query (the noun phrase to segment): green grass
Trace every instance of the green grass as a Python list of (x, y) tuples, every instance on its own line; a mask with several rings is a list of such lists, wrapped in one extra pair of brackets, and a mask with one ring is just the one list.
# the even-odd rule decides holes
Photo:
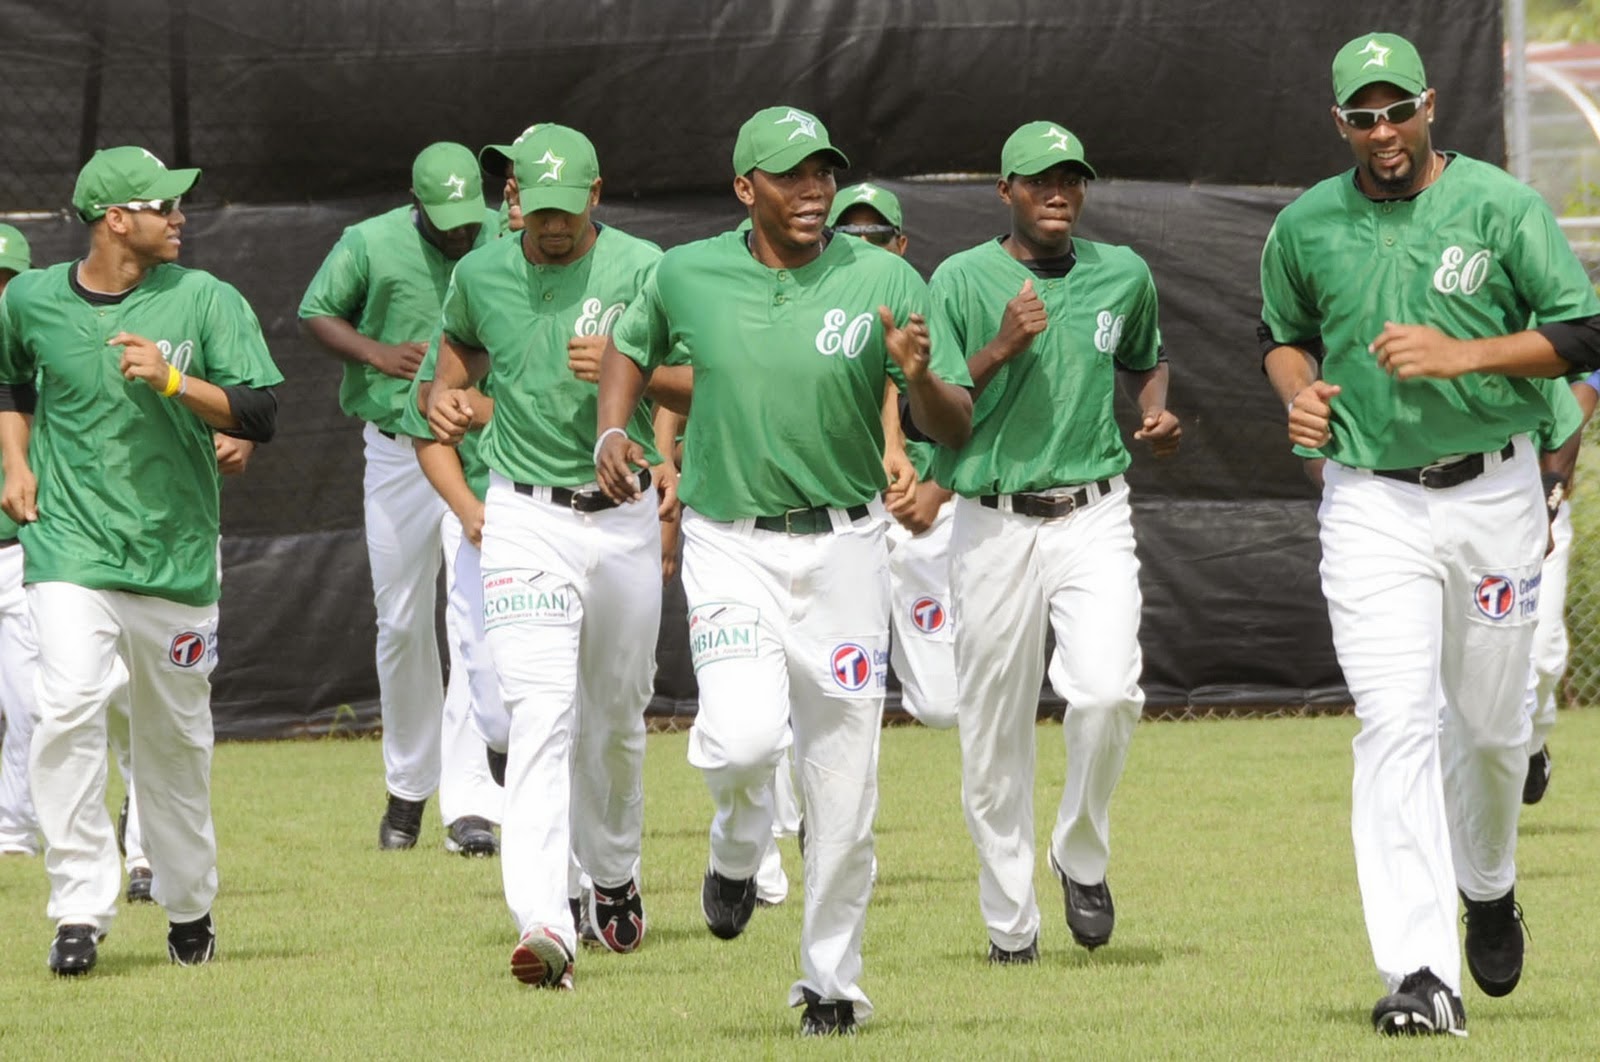
[[(40, 860), (0, 859), (0, 1058), (632, 1058), (871, 1057), (904, 1061), (943, 1058), (1308, 1058), (1393, 1057), (1593, 1058), (1600, 1040), (1600, 921), (1593, 916), (1600, 837), (1600, 711), (1564, 712), (1554, 738), (1556, 773), (1547, 799), (1524, 816), (1519, 891), (1533, 933), (1523, 986), (1501, 1001), (1466, 988), (1470, 1040), (1396, 1044), (1372, 1035), (1366, 1016), (1380, 989), (1365, 939), (1348, 840), (1349, 718), (1142, 724), (1114, 810), (1113, 882), (1119, 915), (1114, 942), (1091, 956), (1073, 945), (1062, 921), (1060, 892), (1041, 861), (1042, 961), (1034, 968), (988, 968), (976, 899), (975, 860), (960, 811), (956, 736), (900, 727), (883, 736), (880, 877), (869, 919), (864, 984), (879, 1012), (854, 1042), (801, 1042), (783, 996), (797, 969), (799, 902), (759, 912), (739, 941), (718, 942), (705, 930), (697, 905), (709, 803), (679, 733), (649, 739), (644, 893), (651, 922), (646, 948), (631, 957), (584, 952), (571, 996), (524, 989), (506, 971), (514, 934), (500, 895), (499, 863), (445, 855), (436, 819), (412, 853), (375, 851), (381, 797), (379, 746), (370, 740), (223, 746), (217, 751), (215, 800), (222, 854), (218, 962), (193, 971), (166, 964), (162, 913), (149, 907), (123, 911), (91, 977), (58, 982), (43, 965), (51, 934)], [(1039, 808), (1054, 809), (1062, 774), (1061, 727), (1040, 726)], [(786, 843), (786, 861), (798, 888), (797, 855)], [(1043, 842), (1053, 810), (1037, 823)]]

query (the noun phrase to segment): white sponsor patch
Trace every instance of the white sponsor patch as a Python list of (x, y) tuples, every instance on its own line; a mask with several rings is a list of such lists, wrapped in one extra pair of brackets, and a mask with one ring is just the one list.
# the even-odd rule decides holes
[(214, 670), (218, 660), (217, 631), (217, 621), (214, 617), (200, 623), (174, 628), (168, 634), (161, 664), (164, 669), (170, 671), (208, 675)]
[(886, 634), (872, 637), (841, 639), (832, 646), (824, 660), (820, 684), (822, 692), (829, 696), (844, 698), (866, 698), (882, 696), (886, 692), (889, 655)]
[(558, 625), (568, 623), (573, 615), (576, 592), (567, 580), (554, 574), (532, 569), (503, 569), (484, 573), (484, 622), (486, 631), (514, 625)]
[(728, 659), (754, 659), (758, 654), (759, 610), (753, 606), (724, 602), (701, 604), (689, 612), (689, 642), (693, 668), (697, 672), (704, 666)]

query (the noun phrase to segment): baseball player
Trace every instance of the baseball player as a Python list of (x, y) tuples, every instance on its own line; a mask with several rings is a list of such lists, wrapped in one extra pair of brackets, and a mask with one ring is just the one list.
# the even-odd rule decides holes
[(212, 735), (209, 676), (216, 663), (218, 484), (212, 429), (229, 430), (259, 442), (271, 437), (277, 408), (270, 388), (280, 382), (254, 314), (236, 290), (206, 273), (177, 267), (184, 217), (178, 202), (200, 175), (196, 169), (169, 170), (145, 148), (121, 147), (97, 152), (79, 173), (72, 204), (91, 232), (86, 258), (22, 275), (0, 296), (0, 445), (6, 477), (0, 507), (20, 525), (29, 605), (38, 645), (37, 720), (29, 767), (51, 884), (49, 913), (58, 926), (47, 964), (60, 976), (88, 973), (114, 915), (121, 877), (105, 797), (107, 704), (121, 686), (127, 689), (133, 769), (156, 900), (168, 915), (168, 957), (182, 965), (205, 963), (216, 951), (211, 909), (217, 886), (216, 852), (209, 800)]
[[(4, 725), (3, 745), (0, 749), (0, 855), (34, 855), (38, 853), (38, 823), (28, 785), (28, 751), (35, 720), (33, 681), (37, 652), (23, 584), (23, 561), (16, 522), (0, 512), (0, 720)], [(10, 225), (0, 224), (0, 297), (12, 278), (31, 269), (31, 249), (22, 233)]]
[[(388, 803), (378, 831), (381, 849), (406, 849), (417, 843), (426, 798), (438, 789), (448, 851), (492, 855), (497, 843), (487, 823), (495, 817), (501, 796), (489, 776), (483, 745), (471, 727), (466, 695), (443, 698), (435, 625), (435, 593), (446, 508), (418, 466), (411, 440), (398, 434), (410, 384), (437, 328), (442, 297), (455, 261), (492, 236), (493, 215), (485, 208), (477, 159), (462, 145), (443, 142), (427, 146), (413, 161), (412, 203), (349, 227), (327, 257), (307, 289), (298, 312), (309, 335), (346, 364), (339, 398), (344, 412), (365, 420), (365, 526), (378, 620), (377, 657)], [(453, 667), (452, 675), (465, 677), (465, 667)]]
[[(637, 881), (643, 806), (644, 711), (652, 695), (661, 588), (657, 505), (641, 500), (618, 505), (594, 488), (592, 450), (599, 357), (608, 333), (655, 266), (660, 249), (591, 219), (602, 185), (595, 148), (580, 131), (543, 123), (523, 134), (511, 153), (523, 220), (521, 238), (499, 241), (462, 259), (445, 298), (436, 378), (429, 397), (429, 420), (439, 441), (457, 443), (482, 415), (466, 387), (486, 378), (495, 409), (483, 431), (482, 454), (490, 470), (483, 525), (481, 565), (486, 636), (510, 724), (502, 853), (506, 899), (520, 936), (510, 966), (518, 981), (544, 988), (571, 989), (577, 929), (570, 911), (570, 854), (593, 878), (592, 922), (607, 949), (628, 953), (641, 945), (647, 924)], [(635, 407), (627, 430), (644, 445), (652, 438), (649, 415)], [(641, 489), (670, 473), (650, 446), (650, 465), (636, 480)]]
[(771, 776), (792, 736), (808, 820), (801, 977), (789, 994), (790, 1005), (805, 1004), (803, 1035), (850, 1033), (872, 1010), (859, 982), (865, 909), (870, 890), (877, 740), (888, 657), (888, 585), (879, 493), (886, 485), (880, 412), (886, 377), (906, 391), (916, 423), (933, 438), (959, 446), (969, 430), (970, 402), (960, 361), (930, 356), (924, 321), (926, 287), (908, 263), (849, 238), (829, 238), (825, 223), (835, 192), (834, 169), (847, 163), (816, 116), (782, 105), (760, 111), (741, 127), (734, 149), (734, 189), (753, 227), (673, 248), (620, 322), (602, 364), (595, 470), (603, 491), (620, 503), (641, 494), (633, 476), (648, 458), (623, 428), (646, 386), (679, 350), (692, 368), (694, 395), (684, 446), (683, 574), (700, 705), (688, 747), (690, 762), (703, 770), (715, 809), (701, 903), (711, 932), (725, 940), (741, 934), (756, 903), (754, 877), (771, 836)]
[(1079, 139), (1055, 122), (1036, 121), (1019, 127), (1002, 146), (997, 194), (1010, 211), (1009, 233), (947, 258), (931, 279), (933, 342), (963, 356), (977, 389), (973, 436), (965, 447), (936, 456), (934, 477), (958, 494), (949, 548), (957, 673), (966, 702), (959, 714), (966, 819), (980, 858), (980, 905), (989, 931), (989, 962), (1001, 964), (1036, 962), (1040, 919), (1034, 888), (1033, 782), (1038, 691), (1045, 672), (1044, 633), (1053, 629), (1057, 647), (1048, 676), (1067, 706), (1063, 722), (1068, 769), (1049, 849), (1049, 864), (1063, 887), (1067, 925), (1077, 943), (1092, 950), (1110, 940), (1115, 910), (1106, 877), (1109, 852), (1109, 806), (1143, 702), (1138, 635), (1141, 605), (1129, 493), (1123, 474), (1131, 461), (1114, 418), (1114, 379), (1124, 372), (1141, 412), (1140, 438), (1160, 457), (1175, 453), (1182, 430), (1167, 406), (1167, 367), (1161, 352), (1155, 287), (1147, 264), (1131, 249), (1073, 237), (1094, 174)]
[(1446, 381), (1422, 378), (1441, 361), (1486, 350), (1540, 350), (1546, 362), (1581, 361), (1576, 343), (1600, 302), (1540, 196), (1494, 166), (1433, 148), (1429, 131), (1437, 100), (1414, 45), (1391, 33), (1369, 33), (1345, 44), (1334, 57), (1332, 124), (1350, 146), (1356, 167), (1312, 187), (1279, 215), (1262, 252), (1264, 368), (1288, 411), (1288, 435), (1302, 456), (1326, 456), (1321, 507), (1321, 578), (1337, 654), (1361, 724), (1354, 748), (1352, 822), (1357, 872), (1370, 942), (1386, 991), (1371, 1019), (1382, 1034), (1464, 1033), (1456, 895), (1465, 902), (1467, 965), (1480, 989), (1494, 997), (1514, 990), (1522, 972), (1523, 934), (1514, 891), (1517, 824), (1531, 732), (1523, 703), (1548, 530), (1546, 508), (1530, 433), (1548, 421), (1551, 439), (1569, 438), (1581, 418), (1567, 386), (1473, 374)]

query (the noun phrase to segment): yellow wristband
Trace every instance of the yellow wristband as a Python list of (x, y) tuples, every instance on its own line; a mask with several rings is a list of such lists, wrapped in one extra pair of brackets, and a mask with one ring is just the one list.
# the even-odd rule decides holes
[(169, 375), (166, 384), (161, 393), (165, 397), (172, 397), (179, 393), (183, 380), (183, 375), (174, 366), (169, 366)]

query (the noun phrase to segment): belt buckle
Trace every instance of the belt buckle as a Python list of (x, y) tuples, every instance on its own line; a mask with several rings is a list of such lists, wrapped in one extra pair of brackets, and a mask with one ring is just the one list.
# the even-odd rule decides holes
[(1061, 493), (1050, 492), (1036, 495), (1047, 506), (1051, 519), (1073, 515), (1079, 507), (1078, 491), (1064, 488)]
[(1441, 489), (1451, 485), (1447, 478), (1451, 470), (1464, 462), (1468, 458), (1458, 458), (1453, 460), (1443, 461), (1437, 461), (1420, 468), (1418, 475), (1419, 485), (1429, 489)]
[(792, 520), (797, 514), (811, 515), (813, 510), (806, 508), (796, 508), (785, 511), (783, 517), (784, 533), (790, 535), (811, 533), (810, 526), (804, 531), (797, 531), (793, 529)]

